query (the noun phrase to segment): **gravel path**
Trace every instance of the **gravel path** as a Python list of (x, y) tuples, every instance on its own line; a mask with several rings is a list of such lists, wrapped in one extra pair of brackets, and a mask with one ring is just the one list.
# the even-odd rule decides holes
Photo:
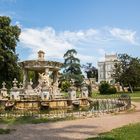
[[(140, 122), (140, 103), (136, 102), (138, 103), (134, 103), (136, 106), (136, 111), (133, 113), (122, 114), (116, 115), (109, 115), (111, 114), (105, 115), (100, 117), (75, 120), (70, 121), (66, 121), (51, 123), (33, 124), (19, 125), (13, 126), (11, 127), (16, 129), (16, 131), (14, 131), (10, 134), (6, 135), (0, 135), (0, 140), (83, 140), (90, 137), (97, 136), (99, 133), (109, 131), (114, 128), (116, 128), (127, 124), (132, 123)], [(1, 128), (4, 126), (0, 125)]]

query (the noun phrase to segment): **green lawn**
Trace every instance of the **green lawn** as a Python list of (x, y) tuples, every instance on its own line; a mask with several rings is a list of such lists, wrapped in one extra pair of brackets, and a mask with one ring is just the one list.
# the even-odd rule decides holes
[(72, 120), (77, 119), (73, 116), (68, 116), (64, 118), (36, 118), (32, 116), (21, 116), (23, 117), (13, 118), (15, 117), (5, 118), (1, 118), (0, 120), (0, 124), (7, 124), (11, 125), (18, 124), (36, 124), (41, 123), (54, 122), (59, 121)]
[[(92, 96), (92, 98), (96, 99), (96, 98), (100, 99), (98, 98), (102, 99), (115, 98), (116, 98), (122, 95), (123, 94), (125, 94), (123, 93), (119, 93), (113, 94), (102, 95), (98, 93), (93, 93)], [(137, 92), (131, 93), (127, 92), (129, 93), (125, 93), (126, 94), (130, 95), (131, 99), (135, 101), (139, 101), (140, 99), (140, 91), (135, 91)]]
[(94, 138), (89, 138), (86, 140), (140, 140), (140, 123), (138, 123), (134, 124), (126, 125), (126, 126), (115, 129), (112, 130), (112, 131), (105, 133), (100, 134), (98, 137)]
[(132, 98), (132, 101), (136, 102), (140, 102), (140, 98)]

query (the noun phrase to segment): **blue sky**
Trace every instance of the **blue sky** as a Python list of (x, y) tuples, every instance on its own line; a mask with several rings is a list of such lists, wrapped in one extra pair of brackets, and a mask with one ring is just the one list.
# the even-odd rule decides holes
[(75, 48), (78, 52), (78, 56), (81, 60), (82, 63), (91, 62), (95, 65), (97, 65), (97, 61), (103, 60), (105, 53), (109, 54), (116, 53), (127, 53), (133, 56), (139, 57), (140, 49), (140, 0), (0, 0), (0, 15), (4, 15), (12, 17), (12, 24), (17, 24), (21, 27), (22, 31), (20, 37), (20, 41), (17, 47), (17, 52), (19, 55), (20, 60), (30, 59), (34, 59), (38, 56), (36, 54), (38, 50), (43, 49), (46, 53), (46, 59), (53, 60), (63, 61), (63, 55), (68, 49)]

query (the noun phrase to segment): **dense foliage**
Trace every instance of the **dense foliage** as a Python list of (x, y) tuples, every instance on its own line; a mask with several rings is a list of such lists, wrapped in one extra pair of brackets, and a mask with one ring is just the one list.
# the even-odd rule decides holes
[(85, 72), (88, 79), (91, 78), (95, 78), (97, 82), (98, 80), (98, 71), (96, 67), (92, 66), (92, 63), (88, 63), (85, 65), (83, 65), (84, 71)]
[(108, 83), (104, 81), (102, 82), (101, 83), (99, 87), (99, 90), (100, 94), (115, 94), (117, 92), (115, 87), (112, 86)]
[(69, 81), (63, 81), (61, 82), (61, 86), (60, 86), (62, 91), (68, 92), (68, 90), (71, 85)]
[(73, 79), (75, 86), (79, 87), (83, 81), (83, 76), (81, 70), (80, 60), (74, 56), (78, 55), (77, 54), (77, 53), (75, 49), (70, 49), (72, 50), (68, 50), (64, 55), (64, 61), (63, 70), (64, 68), (63, 74), (61, 79), (63, 79), (63, 81), (72, 81)]
[(16, 78), (19, 80), (20, 80), (21, 76), (20, 77), (21, 73), (20, 68), (17, 63), (18, 59), (18, 57), (15, 51), (16, 45), (17, 45), (17, 41), (19, 41), (20, 29), (18, 26), (15, 26), (11, 25), (11, 19), (8, 17), (4, 16), (0, 16), (0, 87), (3, 81), (5, 81), (6, 82), (8, 87), (11, 87), (11, 83), (15, 77)]
[(113, 77), (115, 78), (116, 82), (120, 82), (122, 86), (129, 86), (131, 92), (133, 92), (133, 89), (138, 86), (140, 86), (140, 60), (139, 58), (135, 58), (130, 56), (126, 54), (119, 54), (118, 56), (119, 62), (116, 63), (115, 66)]

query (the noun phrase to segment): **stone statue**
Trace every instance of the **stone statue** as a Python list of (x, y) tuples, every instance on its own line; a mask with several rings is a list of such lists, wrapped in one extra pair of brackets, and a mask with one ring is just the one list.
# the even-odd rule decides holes
[(49, 74), (43, 73), (39, 73), (39, 85), (41, 86), (45, 86), (49, 87), (50, 83), (49, 82)]
[(16, 78), (14, 78), (13, 83), (13, 89), (17, 89), (18, 88), (17, 85), (18, 82)]
[(2, 84), (2, 89), (0, 89), (0, 94), (1, 92), (0, 97), (1, 98), (9, 96), (8, 95), (7, 88), (6, 87), (6, 83), (4, 81)]

